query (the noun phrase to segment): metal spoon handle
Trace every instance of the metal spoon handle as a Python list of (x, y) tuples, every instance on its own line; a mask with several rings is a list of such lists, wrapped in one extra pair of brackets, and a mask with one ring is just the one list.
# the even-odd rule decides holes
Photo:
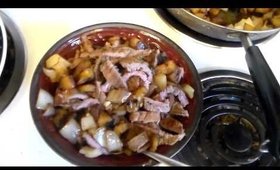
[(162, 155), (157, 153), (151, 152), (149, 152), (145, 151), (144, 154), (157, 161), (164, 164), (172, 166), (191, 166), (186, 164), (185, 164), (181, 162), (175, 160)]

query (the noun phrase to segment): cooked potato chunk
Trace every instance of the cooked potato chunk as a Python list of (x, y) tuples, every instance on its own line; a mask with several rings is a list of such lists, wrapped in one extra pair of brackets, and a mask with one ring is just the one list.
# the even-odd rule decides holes
[(93, 79), (94, 75), (93, 69), (92, 68), (88, 68), (84, 70), (79, 74), (79, 78), (77, 84), (82, 84), (88, 81), (89, 80)]
[(144, 97), (148, 92), (148, 90), (143, 86), (139, 87), (135, 92), (134, 90), (134, 96), (138, 99), (140, 99)]
[(81, 119), (81, 126), (82, 130), (87, 130), (92, 128), (96, 128), (97, 126), (95, 121), (93, 117), (93, 116), (88, 113), (83, 117)]
[(167, 78), (165, 74), (158, 74), (154, 76), (154, 81), (156, 85), (157, 85), (160, 90), (164, 90), (162, 89), (166, 88), (167, 84)]
[(45, 75), (49, 78), (52, 83), (58, 82), (60, 78), (60, 74), (59, 76), (56, 71), (52, 69), (43, 68), (43, 71)]
[(94, 92), (95, 90), (95, 86), (92, 84), (85, 84), (78, 87), (78, 89), (79, 91), (85, 93), (90, 92)]
[(167, 74), (167, 69), (165, 64), (162, 64), (158, 65), (155, 69), (155, 73), (158, 74)]
[(107, 114), (109, 113), (107, 113), (103, 111), (103, 112), (100, 113), (98, 120), (98, 126), (100, 127), (104, 126), (111, 121), (112, 121), (112, 118)]
[(172, 60), (170, 60), (166, 61), (165, 65), (166, 63), (166, 70), (167, 68), (166, 73), (166, 74), (170, 74), (170, 73), (174, 72), (177, 67), (176, 63)]
[(128, 123), (122, 122), (119, 123), (119, 124), (114, 127), (114, 130), (116, 134), (120, 136), (122, 134), (127, 131), (129, 126), (128, 127)]
[(280, 27), (280, 15), (278, 15), (273, 17), (272, 17), (271, 21), (274, 26), (276, 27)]
[(64, 75), (60, 80), (60, 82), (59, 87), (64, 90), (66, 90), (71, 89), (75, 87), (75, 82), (72, 76), (66, 75)]
[(187, 95), (190, 99), (192, 99), (194, 95), (194, 89), (188, 84), (183, 84), (182, 86), (183, 90)]
[(58, 74), (62, 75), (68, 72), (67, 69), (69, 66), (70, 68), (71, 63), (69, 62), (58, 54), (55, 54), (53, 55), (49, 58), (46, 60), (46, 66), (47, 68), (51, 68), (55, 70)]

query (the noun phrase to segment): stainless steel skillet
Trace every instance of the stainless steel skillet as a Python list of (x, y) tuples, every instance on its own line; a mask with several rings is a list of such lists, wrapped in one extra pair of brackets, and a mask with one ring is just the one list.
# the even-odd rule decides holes
[(186, 9), (182, 8), (171, 8), (166, 10), (183, 24), (195, 31), (210, 37), (226, 41), (237, 42), (241, 42), (246, 52), (246, 61), (255, 86), (256, 91), (258, 95), (259, 99), (265, 113), (267, 123), (268, 127), (267, 136), (270, 140), (269, 147), (270, 152), (278, 161), (280, 157), (280, 91), (280, 87), (278, 82), (266, 61), (259, 48), (252, 43), (252, 41), (259, 40), (273, 35), (279, 32), (280, 28), (261, 31), (250, 31), (240, 30), (229, 28), (219, 25), (213, 23), (202, 19), (196, 16), (191, 13)]

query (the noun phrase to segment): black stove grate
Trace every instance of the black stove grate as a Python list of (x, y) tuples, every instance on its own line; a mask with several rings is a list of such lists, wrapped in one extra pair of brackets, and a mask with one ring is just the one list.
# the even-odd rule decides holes
[(203, 73), (200, 75), (202, 83), (204, 98), (203, 97), (204, 106), (201, 119), (198, 128), (186, 147), (174, 158), (194, 166), (265, 166), (274, 164), (273, 158), (268, 151), (266, 145), (268, 141), (265, 137), (266, 127), (266, 121), (252, 82), (250, 76), (239, 72), (224, 70), (216, 70)]

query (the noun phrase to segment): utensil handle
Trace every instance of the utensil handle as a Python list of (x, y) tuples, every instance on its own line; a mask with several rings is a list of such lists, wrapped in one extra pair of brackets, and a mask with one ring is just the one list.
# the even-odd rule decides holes
[[(270, 153), (279, 161), (279, 154), (280, 132), (280, 87), (278, 82), (270, 68), (267, 63), (259, 48), (253, 45), (250, 41), (246, 41), (243, 36), (241, 39), (246, 51), (246, 59), (253, 82), (260, 102), (265, 113), (267, 124), (267, 136), (270, 140), (270, 143), (268, 144)], [(248, 39), (248, 37), (244, 37)]]
[(143, 153), (150, 157), (161, 163), (166, 164), (172, 166), (190, 166), (188, 165), (183, 163), (167, 157), (160, 154), (158, 154), (154, 152), (145, 152)]

